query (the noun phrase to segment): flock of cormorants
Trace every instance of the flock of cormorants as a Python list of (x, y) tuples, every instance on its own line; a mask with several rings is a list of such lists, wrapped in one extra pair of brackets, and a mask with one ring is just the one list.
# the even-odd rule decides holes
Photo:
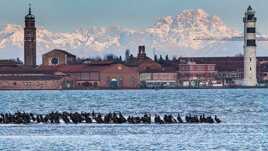
[(73, 124), (83, 123), (112, 124), (121, 124), (125, 123), (132, 124), (149, 124), (153, 123), (158, 124), (165, 124), (186, 123), (221, 123), (221, 121), (215, 114), (214, 118), (211, 116), (200, 115), (196, 115), (192, 116), (191, 114), (186, 115), (184, 119), (178, 113), (176, 117), (171, 114), (166, 114), (161, 117), (160, 115), (156, 114), (152, 117), (151, 114), (146, 113), (142, 115), (138, 116), (125, 116), (120, 112), (107, 113), (107, 114), (96, 113), (94, 112), (73, 112), (75, 113), (69, 112), (51, 112), (47, 114), (38, 114), (22, 112), (17, 112), (13, 114), (11, 113), (0, 113), (0, 124), (36, 124), (40, 123), (49, 124), (56, 124), (60, 123)]

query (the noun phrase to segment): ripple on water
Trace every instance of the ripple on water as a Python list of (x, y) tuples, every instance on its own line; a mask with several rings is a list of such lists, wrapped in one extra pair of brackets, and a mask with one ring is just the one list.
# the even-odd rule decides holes
[(98, 125), (94, 124), (90, 125), (83, 124), (77, 125), (67, 125), (63, 124), (57, 125), (0, 125), (0, 150), (97, 150), (189, 150), (198, 151), (209, 150), (213, 151), (232, 150), (268, 150), (268, 136), (264, 134), (268, 133), (268, 93), (267, 89), (225, 89), (223, 90), (161, 90), (157, 91), (151, 90), (122, 90), (114, 91), (108, 90), (86, 91), (0, 91), (1, 104), (0, 108), (0, 112), (16, 112), (17, 110), (38, 113), (47, 113), (51, 111), (90, 111), (94, 110), (100, 112), (120, 111), (126, 114), (137, 114), (146, 112), (155, 113), (175, 113), (179, 112), (183, 115), (190, 113), (199, 113), (216, 114), (223, 119), (224, 123), (217, 125), (206, 124), (196, 125), (187, 124), (177, 125), (130, 125), (126, 124), (120, 125)]

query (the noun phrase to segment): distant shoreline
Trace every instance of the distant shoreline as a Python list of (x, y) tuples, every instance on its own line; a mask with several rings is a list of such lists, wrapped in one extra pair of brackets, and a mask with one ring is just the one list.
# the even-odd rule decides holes
[(0, 91), (40, 91), (45, 90), (43, 91), (52, 90), (64, 91), (73, 90), (82, 90), (87, 91), (104, 90), (157, 90), (172, 90), (170, 89), (177, 90), (175, 89), (181, 90), (185, 89), (185, 90), (203, 89), (264, 89), (268, 88), (268, 86), (262, 86), (250, 87), (236, 86), (234, 87), (185, 87), (167, 88), (113, 88), (101, 88), (83, 89), (0, 89)]

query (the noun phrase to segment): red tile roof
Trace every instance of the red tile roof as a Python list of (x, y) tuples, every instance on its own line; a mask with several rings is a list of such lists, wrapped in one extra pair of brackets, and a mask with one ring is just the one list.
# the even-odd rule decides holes
[(54, 73), (54, 71), (48, 70), (43, 70), (39, 68), (37, 68), (30, 66), (21, 65), (19, 66), (14, 67), (4, 66), (0, 67), (0, 74), (32, 74), (30, 73), (37, 74), (50, 74)]
[(80, 64), (76, 65), (61, 65), (57, 66), (57, 71), (65, 73), (74, 73), (89, 72), (97, 72), (102, 70), (106, 67), (110, 65), (104, 65), (100, 66), (96, 65)]
[(74, 57), (76, 56), (64, 50), (58, 49), (54, 49), (44, 54), (43, 55), (43, 56), (56, 51), (57, 52), (59, 52), (67, 54), (69, 56), (73, 56)]

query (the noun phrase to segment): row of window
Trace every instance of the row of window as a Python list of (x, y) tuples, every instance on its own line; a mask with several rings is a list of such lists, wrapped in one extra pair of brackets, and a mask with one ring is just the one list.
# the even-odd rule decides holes
[(215, 77), (215, 73), (206, 73), (202, 74), (198, 73), (200, 74), (196, 73), (182, 73), (178, 74), (179, 79), (180, 78), (185, 77), (190, 77), (188, 78), (193, 77)]
[(235, 73), (219, 73), (218, 76), (220, 78), (242, 78), (242, 73), (237, 73), (233, 72)]
[(34, 41), (34, 38), (30, 37), (25, 37), (24, 40), (27, 41)]
[(27, 22), (26, 25), (26, 27), (35, 27), (35, 22)]
[(78, 86), (89, 87), (96, 87), (94, 88), (98, 87), (98, 83), (96, 82), (91, 83), (93, 82), (84, 82), (82, 83), (78, 83)]
[(215, 66), (213, 65), (214, 66), (210, 65), (180, 65), (179, 68), (179, 70), (184, 71), (213, 71), (215, 70)]
[(91, 72), (89, 73), (73, 73), (72, 72), (71, 77), (76, 78), (80, 80), (93, 81), (99, 81), (100, 80), (99, 73), (97, 72)]

